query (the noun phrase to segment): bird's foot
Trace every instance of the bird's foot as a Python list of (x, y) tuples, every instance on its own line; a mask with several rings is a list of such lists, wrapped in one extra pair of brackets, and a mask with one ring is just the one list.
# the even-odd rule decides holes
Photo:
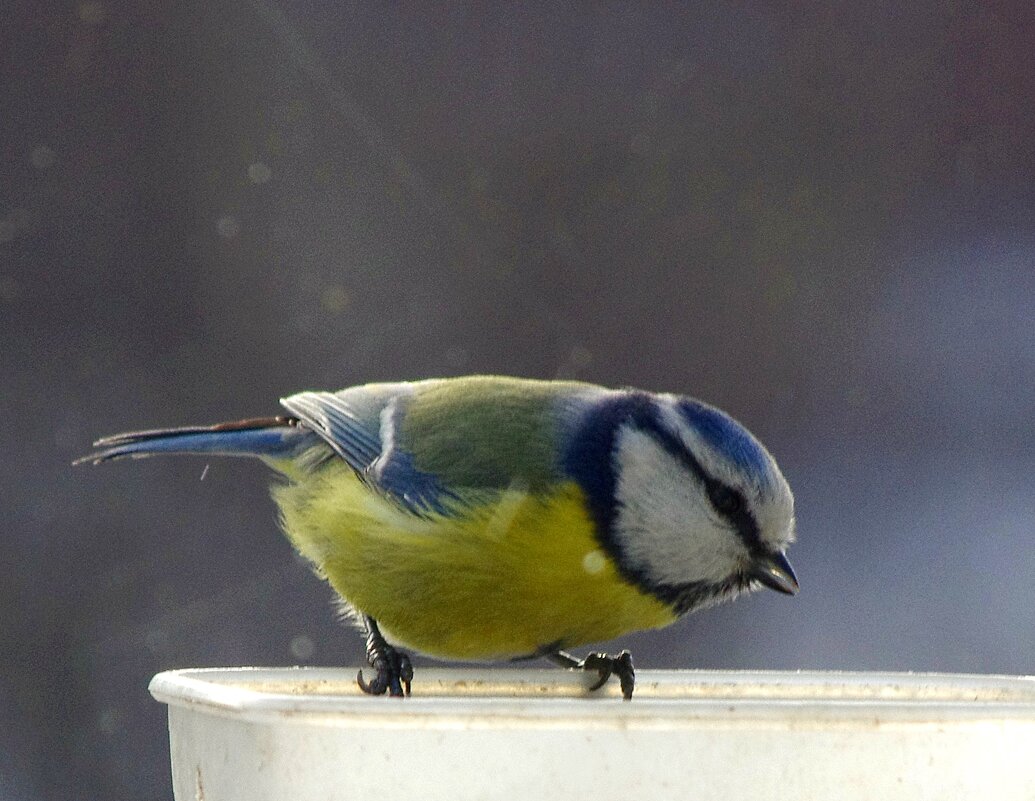
[(357, 683), (363, 692), (372, 695), (382, 695), (386, 693), (394, 697), (404, 697), (410, 695), (413, 670), (408, 656), (389, 646), (387, 653), (373, 657), (368, 657), (369, 662), (376, 672), (375, 676), (369, 683), (364, 679), (362, 669), (357, 673)]
[(413, 674), (413, 669), (408, 656), (387, 643), (374, 620), (366, 617), (365, 623), (367, 630), (366, 653), (368, 662), (377, 674), (369, 683), (364, 680), (362, 669), (357, 673), (357, 683), (363, 692), (372, 695), (382, 695), (387, 692), (390, 696), (399, 697), (409, 696)]
[(624, 699), (631, 700), (635, 684), (635, 674), (631, 654), (628, 650), (624, 650), (613, 656), (596, 652), (590, 653), (581, 661), (562, 651), (547, 655), (548, 659), (562, 667), (573, 670), (592, 671), (597, 672), (599, 679), (588, 689), (592, 691), (601, 688), (613, 675), (618, 677)]

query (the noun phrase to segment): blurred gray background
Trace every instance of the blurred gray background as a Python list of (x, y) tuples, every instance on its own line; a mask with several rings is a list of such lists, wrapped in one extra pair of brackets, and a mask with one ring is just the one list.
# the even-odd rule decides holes
[(403, 5), (284, 0), (6, 2), (0, 18), (0, 447), (0, 800), (170, 798), (164, 709), (145, 692), (151, 674), (167, 668), (214, 665), (357, 664), (363, 643), (336, 621), (329, 591), (297, 560), (277, 530), (263, 466), (244, 461), (160, 460), (71, 469), (95, 437), (129, 429), (274, 414), (282, 394), (378, 380), (482, 372), (581, 379), (694, 394), (730, 410), (771, 447), (797, 494), (800, 542), (790, 551), (804, 590), (793, 600), (768, 592), (692, 617), (665, 631), (625, 639), (642, 667), (782, 668), (1035, 673), (1035, 182), (1035, 31), (1030, 3), (500, 4), (465, 2)]

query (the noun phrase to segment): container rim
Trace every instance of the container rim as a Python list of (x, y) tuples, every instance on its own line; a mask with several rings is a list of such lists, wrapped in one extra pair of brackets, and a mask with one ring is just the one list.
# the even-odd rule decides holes
[(877, 717), (881, 721), (935, 723), (953, 720), (1035, 720), (1035, 676), (894, 672), (638, 670), (636, 693), (631, 703), (623, 703), (616, 682), (595, 693), (587, 691), (594, 677), (560, 670), (513, 668), (420, 668), (412, 696), (404, 700), (365, 696), (355, 684), (356, 668), (287, 667), (181, 668), (158, 673), (148, 687), (155, 699), (172, 707), (200, 709), (213, 714), (255, 720), (307, 717), (329, 722), (375, 718), (384, 723), (424, 720), (448, 721), (505, 718), (513, 722), (581, 721), (623, 726), (650, 721), (685, 722), (711, 720), (854, 720)]

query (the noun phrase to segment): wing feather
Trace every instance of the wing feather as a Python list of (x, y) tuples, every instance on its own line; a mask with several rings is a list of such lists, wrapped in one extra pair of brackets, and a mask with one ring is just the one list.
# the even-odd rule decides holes
[(361, 474), (381, 455), (382, 445), (378, 431), (373, 430), (357, 416), (346, 400), (337, 394), (326, 392), (304, 392), (280, 400), (281, 404), (300, 419), (304, 424), (322, 438), (348, 465)]

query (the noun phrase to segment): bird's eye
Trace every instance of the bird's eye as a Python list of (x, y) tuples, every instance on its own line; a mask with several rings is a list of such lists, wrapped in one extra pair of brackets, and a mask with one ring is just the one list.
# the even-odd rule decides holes
[(720, 485), (714, 485), (709, 488), (708, 492), (711, 503), (717, 511), (725, 516), (731, 516), (740, 512), (743, 507), (743, 499), (740, 493), (728, 487)]

